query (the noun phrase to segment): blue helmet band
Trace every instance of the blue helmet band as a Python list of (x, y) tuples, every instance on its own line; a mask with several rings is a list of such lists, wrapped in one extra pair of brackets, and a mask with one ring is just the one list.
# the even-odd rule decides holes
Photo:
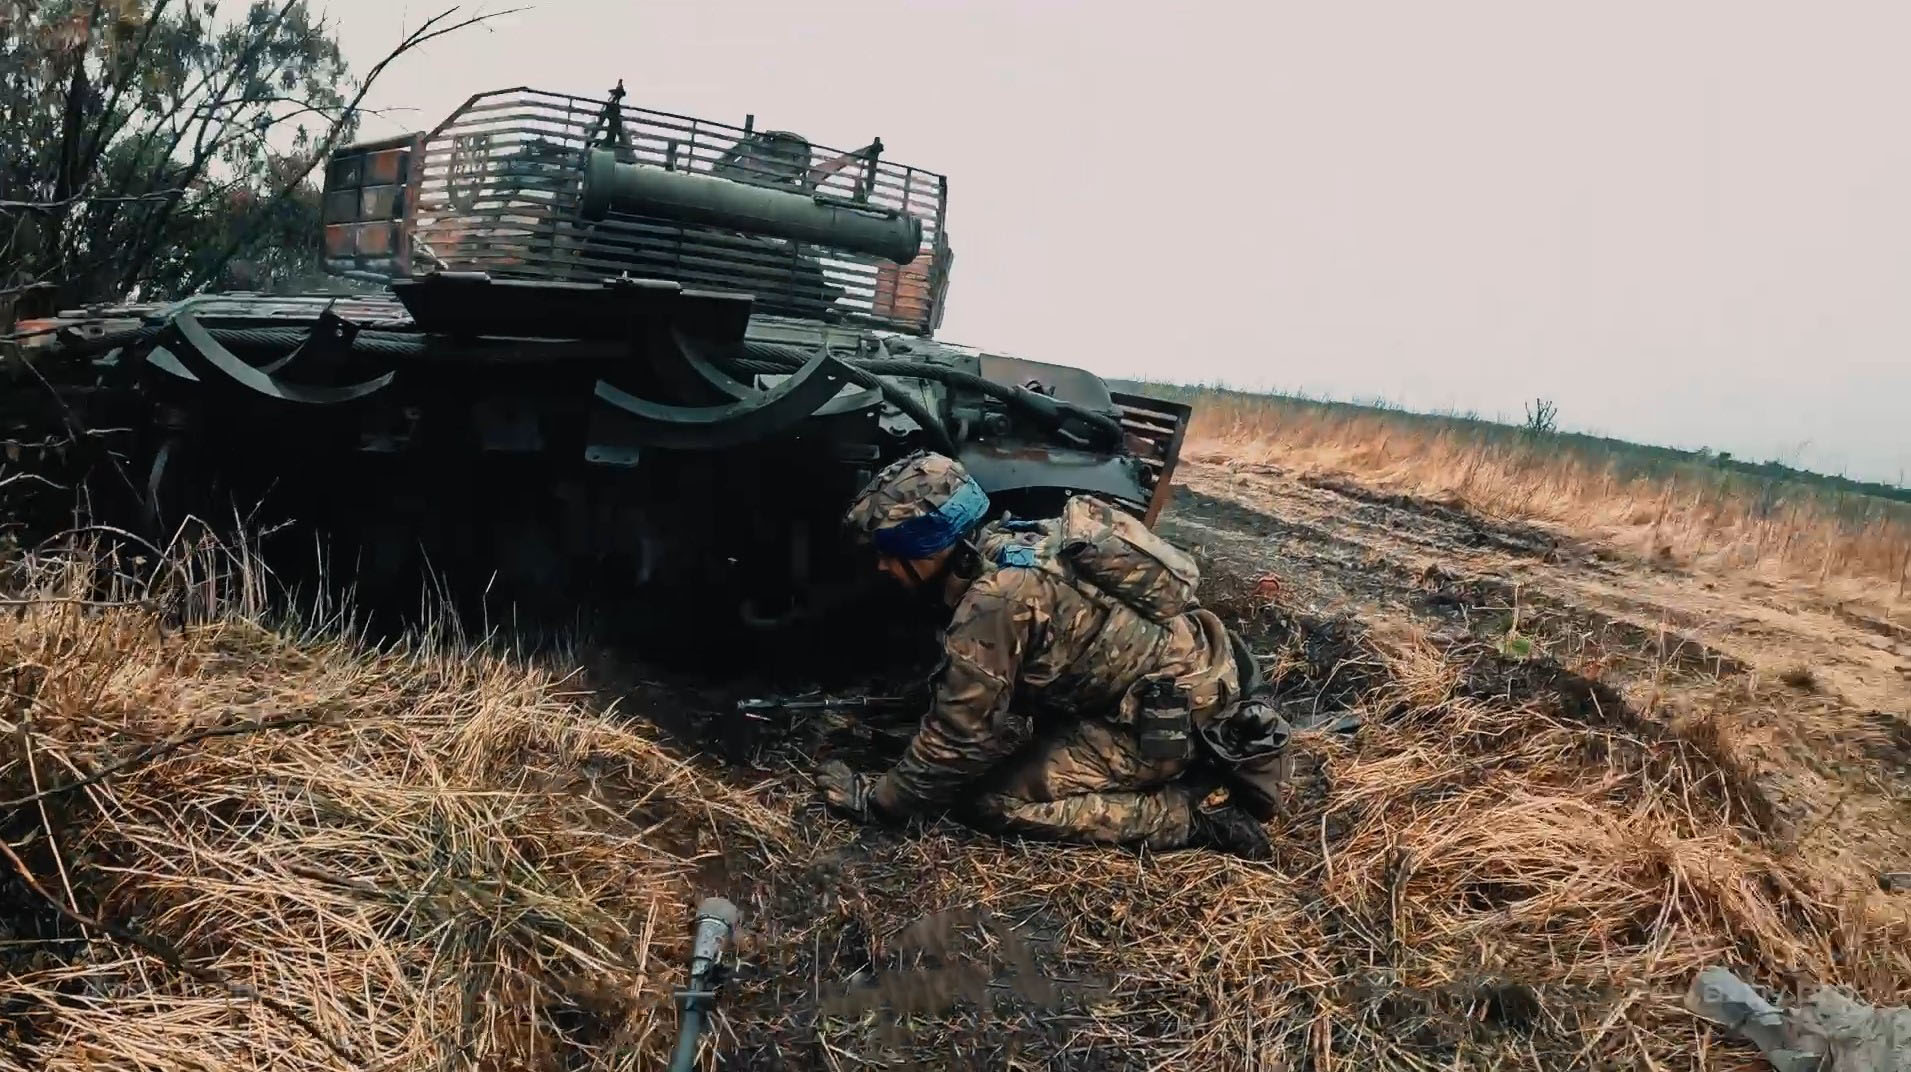
[(989, 499), (979, 484), (970, 478), (958, 487), (948, 500), (935, 510), (886, 528), (877, 529), (871, 536), (875, 547), (884, 554), (895, 558), (914, 559), (929, 557), (955, 544), (989, 509)]

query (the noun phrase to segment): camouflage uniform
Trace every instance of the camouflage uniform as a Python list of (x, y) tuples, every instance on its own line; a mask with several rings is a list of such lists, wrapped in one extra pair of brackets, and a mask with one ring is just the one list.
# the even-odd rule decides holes
[[(944, 594), (954, 605), (930, 707), (901, 760), (872, 787), (873, 806), (892, 816), (950, 810), (974, 826), (1009, 834), (1167, 849), (1192, 843), (1201, 791), (1180, 780), (1192, 760), (1151, 760), (1142, 754), (1134, 726), (1139, 682), (1163, 674), (1189, 689), (1193, 719), (1202, 726), (1235, 704), (1240, 684), (1227, 632), (1215, 614), (1201, 608), (1157, 624), (1090, 585), (1043, 568), (1043, 539), (1053, 522), (996, 522), (973, 536), (977, 560), (946, 578)], [(927, 513), (922, 504), (944, 501), (966, 476), (957, 464), (935, 454), (899, 462), (877, 478), (849, 512), (849, 524), (865, 534)]]

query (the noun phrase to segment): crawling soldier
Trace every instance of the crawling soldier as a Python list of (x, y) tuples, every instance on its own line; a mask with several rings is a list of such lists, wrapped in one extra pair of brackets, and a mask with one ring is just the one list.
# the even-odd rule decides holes
[[(902, 758), (879, 778), (831, 761), (818, 771), (818, 786), (828, 804), (860, 818), (892, 822), (945, 811), (975, 827), (997, 833), (1164, 850), (1211, 847), (1254, 860), (1271, 855), (1270, 841), (1259, 820), (1236, 804), (1204, 810), (1205, 788), (1186, 779), (1197, 761), (1196, 735), (1238, 706), (1244, 681), (1228, 631), (1212, 611), (1193, 605), (1193, 561), (1106, 504), (1077, 496), (1056, 519), (980, 523), (989, 498), (958, 462), (936, 453), (918, 453), (888, 466), (859, 494), (844, 518), (853, 537), (873, 545), (878, 567), (907, 588), (944, 600), (953, 609), (928, 710)], [(1079, 535), (1123, 536), (1131, 542), (1094, 544)]]

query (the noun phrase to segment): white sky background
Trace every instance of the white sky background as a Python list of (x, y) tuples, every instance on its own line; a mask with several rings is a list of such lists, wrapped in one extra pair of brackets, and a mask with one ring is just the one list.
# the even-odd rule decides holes
[[(431, 127), (472, 93), (518, 85), (597, 96), (624, 78), (628, 104), (801, 133), (842, 149), (883, 138), (886, 158), (949, 174), (955, 272), (941, 338), (1117, 375), (1329, 394), (1516, 419), (1534, 396), (1555, 400), (1562, 427), (1911, 483), (1911, 93), (1911, 4), (1750, 0), (1502, 0), (1147, 3), (650, 0), (486, 0), (464, 12), (536, 5), (493, 26), (466, 29), (399, 60), (377, 82), (366, 104), (417, 109), (366, 122), (367, 136)], [(358, 74), (447, 0), (314, 0), (335, 22)]]

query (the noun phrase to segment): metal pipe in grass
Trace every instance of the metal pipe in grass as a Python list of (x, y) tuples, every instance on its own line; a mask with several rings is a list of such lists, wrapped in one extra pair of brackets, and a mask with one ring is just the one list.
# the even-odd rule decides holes
[(702, 1028), (714, 999), (724, 948), (732, 935), (739, 916), (736, 906), (723, 897), (707, 897), (698, 906), (688, 985), (676, 992), (682, 1015), (676, 1048), (669, 1068), (670, 1072), (690, 1072), (694, 1061)]

